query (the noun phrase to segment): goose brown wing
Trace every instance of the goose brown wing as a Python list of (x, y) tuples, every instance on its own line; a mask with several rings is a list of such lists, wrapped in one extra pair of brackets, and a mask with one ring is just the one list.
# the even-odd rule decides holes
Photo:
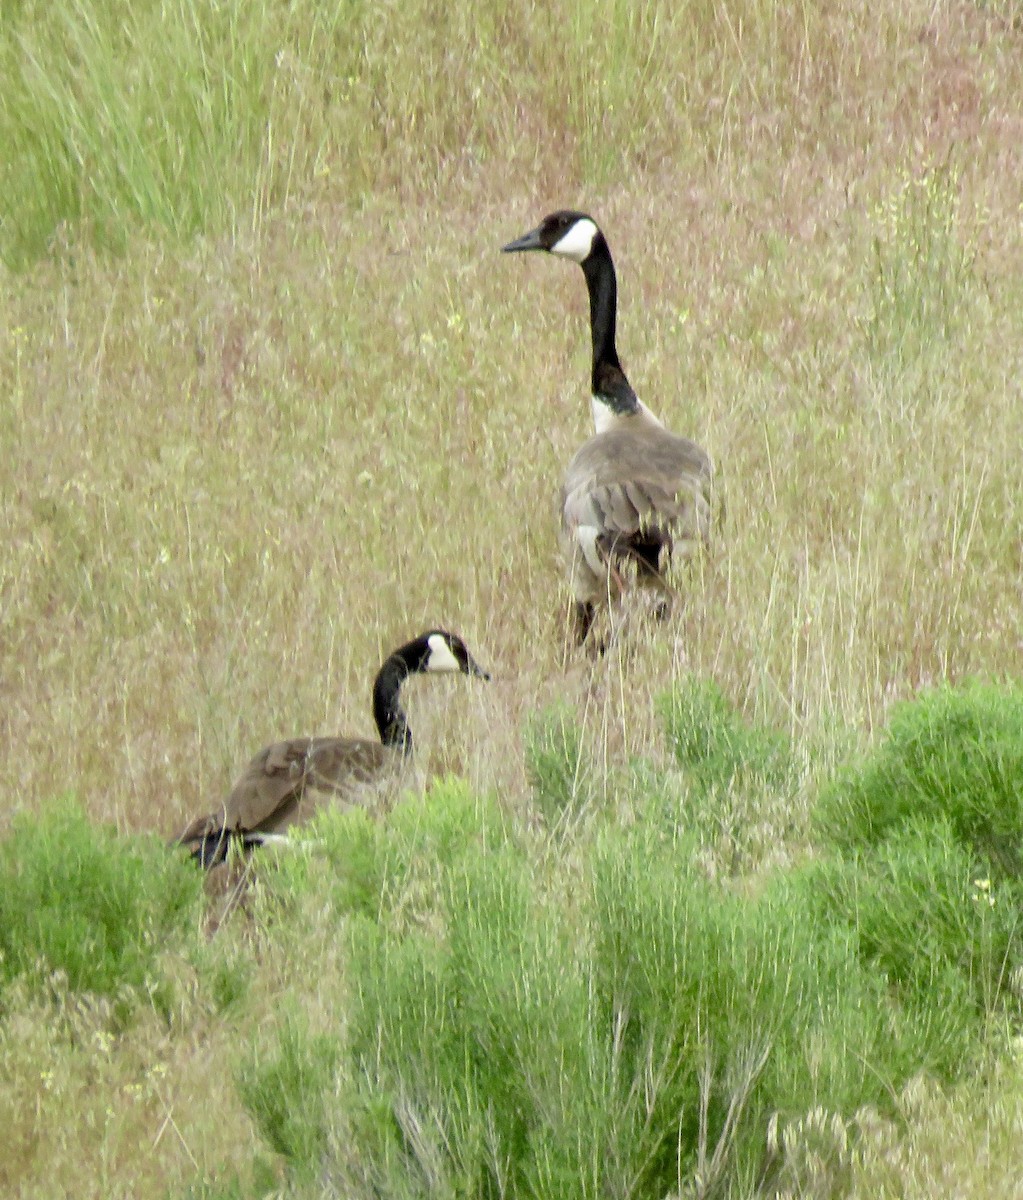
[(401, 763), (402, 757), (400, 752), (377, 741), (358, 739), (323, 738), (314, 740), (307, 759), (307, 788), (329, 795), (344, 797), (353, 793), (361, 786), (371, 784), (392, 767)]
[(266, 747), (250, 760), (222, 806), (206, 816), (198, 818), (188, 826), (179, 839), (180, 843), (192, 847), (203, 844), (207, 839), (225, 834), (275, 830), (289, 824), (306, 783), (308, 756), (315, 739), (303, 738), (272, 744)]
[(359, 786), (372, 782), (398, 755), (380, 743), (362, 739), (326, 738), (293, 739), (267, 746), (249, 762), (221, 808), (192, 822), (179, 838), (180, 844), (195, 848), (210, 838), (226, 833), (278, 832), (297, 822), (306, 820), (324, 799), (353, 795)]
[(711, 469), (709, 458), (695, 442), (669, 434), (659, 427), (641, 431), (614, 429), (590, 438), (574, 456), (567, 471), (562, 492), (562, 523), (566, 534), (580, 527), (593, 529), (607, 550), (641, 533), (669, 541), (674, 528), (684, 536), (706, 538), (709, 528)]
[(279, 831), (294, 823), (306, 820), (324, 799), (344, 797), (355, 792), (359, 785), (372, 781), (396, 755), (380, 743), (367, 740), (326, 738), (296, 739), (267, 747), (250, 762), (228, 799), (229, 828), (250, 831)]

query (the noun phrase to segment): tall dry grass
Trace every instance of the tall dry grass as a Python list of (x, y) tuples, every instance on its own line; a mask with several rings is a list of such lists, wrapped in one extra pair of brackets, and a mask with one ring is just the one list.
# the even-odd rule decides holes
[[(1021, 672), (1020, 34), (996, 9), (971, 5), (135, 5), (125, 13), (87, 1), (6, 7), (0, 28), (0, 778), (8, 812), (36, 812), (52, 796), (72, 788), (95, 819), (167, 834), (220, 794), (245, 758), (276, 735), (341, 729), (369, 733), (369, 681), (394, 643), (429, 623), (460, 631), (496, 677), (490, 687), (428, 682), (409, 689), (423, 777), (453, 769), (510, 811), (532, 811), (522, 740), (535, 713), (560, 703), (576, 714), (588, 760), (606, 781), (633, 757), (667, 761), (654, 700), (681, 673), (713, 680), (749, 714), (792, 736), (817, 764), (925, 682)], [(620, 351), (642, 398), (676, 430), (698, 437), (718, 463), (726, 503), (712, 554), (678, 582), (687, 596), (667, 628), (634, 619), (612, 655), (599, 662), (567, 652), (566, 597), (554, 539), (553, 498), (561, 468), (588, 429), (586, 299), (574, 267), (535, 260), (509, 262), (497, 248), (556, 205), (591, 209), (607, 231), (620, 271)], [(181, 1096), (172, 1109), (178, 1136), (151, 1131), (162, 1183), (140, 1182), (141, 1195), (219, 1161), (243, 1162), (251, 1139), (226, 1150), (219, 1129), (177, 1120), (202, 1100), (208, 1047), (142, 1032), (128, 1039), (165, 1058)], [(114, 1195), (139, 1138), (118, 1124), (69, 1144), (82, 1195)], [(41, 1105), (6, 1184), (14, 1195), (51, 1195), (58, 1169), (31, 1150), (60, 1124), (63, 1105)], [(316, 1018), (317, 989), (301, 967), (263, 946), (260, 979), (235, 1044), (274, 1011), (274, 986), (297, 986)], [(6, 1101), (13, 1110), (32, 1092), (35, 1050), (18, 1059)], [(82, 1063), (68, 1059), (65, 1096), (81, 1096)]]

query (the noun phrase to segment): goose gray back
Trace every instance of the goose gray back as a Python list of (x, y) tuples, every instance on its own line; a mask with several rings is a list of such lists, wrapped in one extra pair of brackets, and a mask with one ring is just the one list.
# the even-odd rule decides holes
[(373, 710), (380, 740), (344, 737), (297, 738), (268, 745), (251, 760), (219, 809), (193, 821), (177, 839), (201, 866), (208, 868), (225, 861), (231, 841), (248, 850), (280, 836), (289, 826), (306, 821), (325, 802), (348, 804), (356, 803), (360, 790), (398, 773), (412, 751), (412, 735), (399, 697), (403, 683), (413, 674), (459, 673), (483, 679), (490, 678), (457, 635), (438, 629), (425, 632), (393, 652), (380, 667), (373, 685)]
[(696, 442), (670, 432), (634, 392), (623, 369), (616, 348), (617, 278), (607, 240), (593, 218), (582, 212), (564, 210), (550, 214), (533, 230), (503, 247), (504, 252), (542, 251), (576, 262), (583, 270), (589, 294), (592, 350), (591, 391), (594, 432), (570, 460), (560, 491), (560, 543), (574, 600), (578, 642), (585, 642), (599, 605), (617, 600), (626, 587), (623, 568), (632, 563), (640, 583), (656, 587), (662, 595), (658, 611), (666, 616), (672, 594), (663, 576), (673, 552), (684, 559), (710, 538), (713, 471), (709, 456)]

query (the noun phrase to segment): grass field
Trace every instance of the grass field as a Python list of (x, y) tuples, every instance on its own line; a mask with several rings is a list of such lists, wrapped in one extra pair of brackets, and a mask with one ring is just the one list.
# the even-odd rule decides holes
[[(125, 835), (170, 834), (225, 793), (242, 762), (275, 736), (371, 729), (369, 684), (385, 653), (435, 623), (459, 631), (495, 681), (414, 682), (407, 694), (420, 786), (454, 774), (464, 785), (511, 839), (505, 887), (537, 921), (533, 949), (597, 935), (607, 911), (583, 881), (618, 877), (612, 833), (643, 825), (648, 806), (680, 804), (695, 863), (731, 897), (770, 895), (774, 878), (822, 854), (811, 817), (839, 765), (883, 736), (893, 706), (936, 684), (1023, 676), (1023, 336), (1023, 30), (1015, 3), (798, 5), (557, 0), (553, 5), (145, 2), (122, 9), (103, 0), (19, 1), (0, 20), (0, 360), (0, 725), (1, 835), (13, 849), (70, 792), (88, 817)], [(159, 951), (128, 999), (55, 976), (0, 985), (0, 1191), (12, 1196), (489, 1195), (472, 1176), (361, 1177), (339, 1148), (378, 1127), (346, 1105), (347, 1022), (369, 1021), (352, 957), (353, 906), (306, 857), (256, 885), (254, 902), (205, 940), (199, 900), (152, 901), (144, 935)], [(637, 392), (670, 427), (702, 442), (717, 463), (723, 507), (711, 553), (676, 580), (686, 597), (666, 627), (633, 618), (612, 652), (598, 661), (572, 649), (553, 507), (561, 469), (589, 428), (587, 307), (581, 273), (562, 262), (501, 257), (499, 247), (558, 206), (590, 210), (606, 231), (620, 274), (619, 350)], [(771, 1178), (791, 1195), (1018, 1195), (1023, 1073), (1017, 1052), (995, 1037), (971, 1073), (893, 1074), (889, 1110), (840, 1153), (848, 1128), (806, 1084), (787, 1127), (790, 1171)], [(717, 685), (723, 708), (791, 757), (783, 776), (731, 773), (703, 792), (686, 779), (678, 713), (665, 698), (692, 679)], [(411, 899), (387, 918), (402, 935), (446, 920), (446, 883), (407, 864)], [(751, 1194), (749, 1157), (727, 1187), (678, 1174), (676, 1195)], [(289, 1087), (311, 1107), (295, 1139), (265, 1114)], [(574, 963), (568, 994), (600, 976), (600, 955)], [(531, 1195), (567, 1195), (550, 1159)], [(759, 918), (782, 946), (789, 926), (768, 907)], [(756, 733), (736, 751), (745, 763), (765, 752)], [(844, 1082), (859, 1111), (885, 1106)], [(654, 1196), (624, 1174), (615, 1195)], [(732, 930), (728, 898), (706, 921)]]

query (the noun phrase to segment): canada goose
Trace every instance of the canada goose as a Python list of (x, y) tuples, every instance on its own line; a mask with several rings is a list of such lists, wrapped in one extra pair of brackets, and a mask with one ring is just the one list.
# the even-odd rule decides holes
[(697, 443), (669, 432), (635, 394), (620, 364), (615, 345), (617, 286), (615, 269), (606, 238), (591, 217), (575, 210), (551, 213), (533, 230), (503, 247), (504, 252), (543, 251), (576, 261), (583, 269), (589, 293), (592, 342), (592, 408), (595, 432), (576, 452), (566, 471), (560, 495), (561, 515), (560, 545), (568, 563), (575, 606), (578, 641), (583, 643), (592, 625), (597, 603), (618, 597), (625, 586), (618, 567), (630, 561), (636, 563), (638, 580), (671, 594), (661, 575), (674, 548), (688, 558), (698, 543), (709, 540), (712, 463)]
[(202, 867), (212, 867), (225, 860), (230, 840), (234, 839), (247, 849), (270, 840), (291, 825), (308, 819), (321, 802), (354, 796), (360, 787), (383, 778), (391, 768), (401, 763), (412, 751), (412, 735), (399, 700), (400, 689), (410, 674), (459, 672), (484, 679), (491, 678), (473, 658), (461, 638), (439, 629), (426, 632), (391, 653), (378, 672), (373, 689), (373, 712), (381, 740), (336, 737), (300, 738), (269, 745), (252, 759), (220, 809), (191, 823), (177, 840)]

